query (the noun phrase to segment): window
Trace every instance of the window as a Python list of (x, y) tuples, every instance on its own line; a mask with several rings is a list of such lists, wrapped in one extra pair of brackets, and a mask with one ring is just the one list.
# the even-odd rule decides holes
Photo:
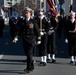
[(17, 0), (15, 0), (13, 1), (17, 2)]

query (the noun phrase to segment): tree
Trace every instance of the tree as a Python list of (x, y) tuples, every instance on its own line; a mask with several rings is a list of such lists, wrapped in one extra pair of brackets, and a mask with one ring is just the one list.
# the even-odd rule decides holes
[(25, 5), (32, 9), (35, 10), (37, 7), (37, 5), (33, 0), (30, 0), (26, 1), (26, 3), (28, 5)]
[(17, 11), (18, 11), (19, 15), (21, 15), (23, 10), (24, 10), (24, 4), (23, 0), (20, 1), (22, 2), (18, 3), (17, 3), (13, 6), (11, 7), (14, 9)]
[[(22, 0), (21, 1), (20, 3), (16, 3), (12, 8), (16, 10), (16, 12), (17, 10), (20, 15), (21, 15), (23, 10), (24, 10), (25, 7), (28, 7), (34, 10), (34, 12), (37, 8), (37, 4), (32, 0), (24, 0), (26, 1)], [(25, 3), (24, 4), (24, 2), (25, 2)]]

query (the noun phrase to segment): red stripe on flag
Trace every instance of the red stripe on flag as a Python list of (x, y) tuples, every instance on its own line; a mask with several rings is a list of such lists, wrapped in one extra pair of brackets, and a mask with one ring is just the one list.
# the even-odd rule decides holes
[(57, 15), (56, 11), (51, 8), (50, 11), (55, 17)]
[(52, 1), (53, 0), (47, 0), (48, 3), (50, 7), (50, 11), (55, 17), (57, 14), (55, 8), (54, 10), (54, 5)]
[(54, 8), (53, 7), (51, 0), (47, 0), (48, 4), (49, 4), (50, 8)]
[(55, 6), (54, 0), (50, 0), (53, 6)]

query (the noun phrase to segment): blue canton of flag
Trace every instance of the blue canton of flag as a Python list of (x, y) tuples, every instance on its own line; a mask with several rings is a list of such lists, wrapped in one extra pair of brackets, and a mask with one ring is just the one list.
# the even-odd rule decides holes
[(55, 7), (56, 10), (56, 13), (59, 13), (60, 8), (59, 7), (59, 1), (58, 0), (54, 0), (55, 5), (56, 9)]

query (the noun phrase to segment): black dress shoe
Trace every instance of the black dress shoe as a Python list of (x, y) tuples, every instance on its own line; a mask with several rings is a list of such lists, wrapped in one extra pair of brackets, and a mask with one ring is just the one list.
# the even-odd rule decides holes
[(54, 59), (52, 59), (52, 63), (55, 63), (57, 61)]
[(70, 60), (70, 64), (73, 64), (75, 62), (71, 61)]
[(35, 70), (34, 69), (34, 68), (30, 69), (24, 69), (24, 71), (28, 73)]
[(75, 65), (76, 67), (76, 63), (75, 61)]
[(43, 66), (46, 66), (47, 63), (45, 62), (43, 62)]
[(40, 62), (40, 65), (43, 65), (43, 62)]
[(31, 68), (30, 71), (34, 71), (34, 68)]
[(47, 59), (47, 62), (50, 62), (51, 60), (52, 59)]
[(30, 70), (28, 69), (24, 69), (24, 72), (29, 73), (30, 73)]

